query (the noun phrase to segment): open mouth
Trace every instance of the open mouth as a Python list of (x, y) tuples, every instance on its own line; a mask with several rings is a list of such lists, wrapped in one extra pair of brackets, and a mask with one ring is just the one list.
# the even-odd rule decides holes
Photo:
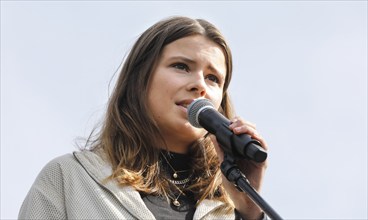
[(176, 105), (181, 106), (187, 109), (187, 107), (191, 104), (193, 100), (191, 99), (189, 100), (184, 100), (176, 103)]
[(181, 104), (179, 105), (185, 108), (187, 108), (189, 104)]

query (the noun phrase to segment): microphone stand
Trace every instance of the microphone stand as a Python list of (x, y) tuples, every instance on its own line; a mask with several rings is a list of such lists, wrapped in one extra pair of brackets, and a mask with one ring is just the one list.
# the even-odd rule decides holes
[(229, 181), (233, 183), (240, 191), (246, 192), (251, 199), (265, 212), (267, 216), (274, 220), (282, 220), (282, 219), (273, 209), (257, 192), (250, 184), (248, 180), (245, 175), (241, 172), (235, 162), (234, 158), (229, 155), (226, 152), (224, 156), (224, 161), (222, 162), (220, 167), (222, 172)]

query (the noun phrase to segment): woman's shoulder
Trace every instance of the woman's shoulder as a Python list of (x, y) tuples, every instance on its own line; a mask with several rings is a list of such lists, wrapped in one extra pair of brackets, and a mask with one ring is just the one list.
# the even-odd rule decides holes
[(80, 151), (76, 151), (59, 156), (52, 159), (46, 164), (44, 168), (57, 168), (62, 169), (75, 168), (75, 166), (92, 165), (105, 165), (107, 161), (104, 158), (101, 153), (102, 152), (96, 152), (88, 150), (84, 150)]
[(68, 153), (63, 155), (62, 155), (50, 160), (43, 168), (41, 172), (44, 171), (51, 171), (49, 170), (56, 171), (60, 171), (72, 168), (73, 169), (77, 166), (79, 166), (79, 164), (74, 155), (74, 153)]
[(56, 157), (52, 159), (47, 163), (45, 167), (54, 166), (61, 166), (66, 165), (72, 163), (72, 164), (76, 162), (74, 157), (73, 154), (74, 153), (69, 153), (59, 156)]
[(99, 157), (99, 156), (94, 153), (90, 151), (75, 151), (75, 152), (62, 155), (50, 160), (42, 169), (40, 173), (40, 175), (48, 175), (48, 176), (52, 175), (53, 177), (62, 176), (63, 174), (73, 172), (71, 173), (80, 172), (81, 170), (85, 170), (85, 166), (92, 166), (92, 163), (86, 163), (86, 161), (97, 161)]
[(38, 175), (36, 182), (42, 181), (40, 182), (58, 181), (59, 179), (63, 179), (64, 174), (69, 170), (74, 170), (79, 166), (80, 166), (75, 158), (72, 153), (68, 153), (54, 158), (55, 159), (51, 159), (48, 163), (46, 163)]
[(85, 150), (87, 151), (78, 151), (71, 153), (66, 154), (56, 157), (48, 162), (42, 169), (38, 175), (35, 181), (35, 185), (52, 185), (64, 183), (75, 182), (92, 177), (96, 180), (101, 180), (111, 174), (111, 168), (105, 160), (98, 154), (94, 152)]

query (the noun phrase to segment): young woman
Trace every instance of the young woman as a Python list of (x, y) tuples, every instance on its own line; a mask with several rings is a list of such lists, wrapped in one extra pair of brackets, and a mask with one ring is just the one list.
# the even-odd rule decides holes
[[(36, 179), (21, 208), (19, 218), (56, 219), (224, 219), (261, 219), (265, 217), (261, 210), (244, 193), (240, 193), (221, 173), (219, 166), (223, 158), (223, 153), (215, 138), (205, 130), (191, 126), (187, 118), (187, 106), (194, 100), (200, 98), (209, 99), (220, 112), (232, 120), (232, 124), (228, 127), (236, 134), (246, 133), (261, 142), (263, 148), (267, 149), (265, 142), (257, 132), (254, 125), (238, 117), (233, 117), (227, 89), (232, 76), (232, 58), (230, 50), (224, 38), (217, 28), (205, 20), (182, 17), (172, 17), (155, 23), (139, 37), (125, 61), (114, 90), (109, 100), (106, 116), (101, 130), (95, 137), (88, 140), (89, 147), (81, 151), (59, 157), (47, 164)], [(256, 190), (260, 190), (267, 162), (256, 163), (243, 159), (237, 163)]]

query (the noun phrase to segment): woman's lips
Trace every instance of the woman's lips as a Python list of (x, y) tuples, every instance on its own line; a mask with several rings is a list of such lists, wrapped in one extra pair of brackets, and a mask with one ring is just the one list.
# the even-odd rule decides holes
[(176, 105), (183, 106), (181, 107), (187, 108), (193, 101), (193, 99), (185, 99), (187, 100), (183, 100), (176, 103)]
[(186, 114), (187, 112), (187, 107), (192, 103), (193, 99), (187, 99), (180, 101), (175, 104), (180, 107)]

